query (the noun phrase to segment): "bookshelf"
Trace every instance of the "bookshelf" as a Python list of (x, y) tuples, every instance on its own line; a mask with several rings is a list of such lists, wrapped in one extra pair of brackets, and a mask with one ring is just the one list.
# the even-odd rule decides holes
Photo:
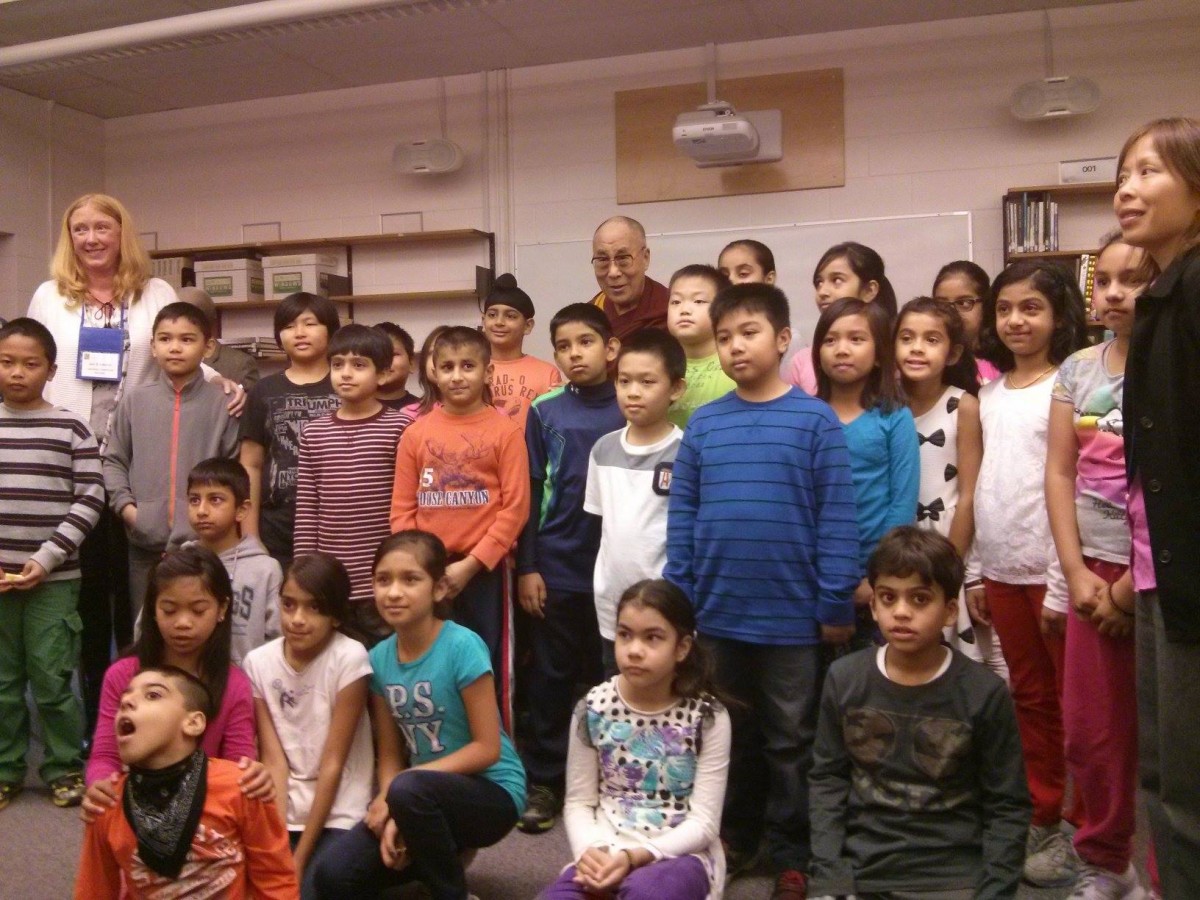
[[(346, 319), (352, 320), (355, 305), (368, 303), (449, 302), (472, 300), (479, 305), (490, 288), (495, 269), (495, 238), (493, 233), (475, 229), (453, 229), (438, 231), (343, 236), (157, 249), (150, 251), (151, 258), (189, 257), (195, 261), (227, 259), (249, 256), (256, 258), (284, 253), (339, 252), (345, 255), (349, 292), (330, 297)], [(446, 290), (359, 294), (354, 291), (354, 261), (356, 248), (385, 248), (401, 255), (405, 249), (423, 245), (467, 245), (481, 243), (486, 246), (487, 266), (476, 266), (473, 276), (464, 277), (463, 281), (474, 280), (474, 288)], [(255, 302), (218, 304), (216, 309), (223, 320), (227, 314), (274, 309), (276, 302)]]
[(1089, 338), (1094, 344), (1102, 337), (1103, 329), (1093, 317), (1091, 308), (1092, 274), (1095, 261), (1095, 247), (1075, 249), (1061, 247), (1059, 240), (1060, 216), (1093, 212), (1112, 202), (1114, 186), (1108, 182), (1080, 184), (1041, 185), (1009, 188), (1002, 201), (1004, 265), (1023, 259), (1056, 261), (1074, 275), (1084, 296)]
[(1005, 265), (1021, 258), (1041, 258), (1067, 260), (1090, 252), (1095, 248), (1075, 249), (1059, 247), (1058, 227), (1060, 215), (1084, 208), (1096, 209), (1105, 201), (1110, 203), (1115, 188), (1108, 182), (1082, 184), (1046, 185), (1010, 188), (1003, 197), (1003, 236)]

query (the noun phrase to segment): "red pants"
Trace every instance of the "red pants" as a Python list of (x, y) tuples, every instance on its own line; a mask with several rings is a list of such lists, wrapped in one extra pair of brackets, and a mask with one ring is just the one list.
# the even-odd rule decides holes
[[(1075, 848), (1085, 862), (1116, 872), (1124, 872), (1130, 863), (1135, 823), (1135, 801), (1137, 762), (1137, 722), (1135, 676), (1135, 643), (1132, 636), (1121, 640), (1101, 635), (1094, 625), (1071, 612), (1068, 617), (1064, 675), (1063, 720), (1066, 737), (1066, 761), (1077, 793), (1083, 802), (1083, 820), (1074, 837)], [(1088, 568), (1111, 584), (1125, 572), (1126, 566), (1092, 559), (1084, 559)]]
[(1041, 826), (1056, 825), (1061, 821), (1066, 777), (1062, 715), (1060, 703), (1065, 642), (1062, 637), (1044, 636), (1040, 630), (1041, 612), (1046, 585), (1012, 585), (984, 579), (986, 599), (1010, 674), (1010, 683), (1025, 760), (1026, 773), (1033, 806), (1032, 824)]

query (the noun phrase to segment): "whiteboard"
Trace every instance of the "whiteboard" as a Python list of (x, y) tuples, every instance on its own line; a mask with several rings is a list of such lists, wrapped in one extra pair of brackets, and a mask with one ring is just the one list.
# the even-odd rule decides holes
[[(650, 277), (665, 284), (673, 272), (687, 264), (702, 262), (715, 265), (720, 251), (730, 241), (748, 238), (760, 241), (772, 249), (777, 265), (777, 284), (789, 298), (793, 331), (799, 344), (809, 345), (818, 317), (812, 285), (813, 269), (824, 251), (835, 244), (852, 240), (874, 248), (883, 257), (888, 278), (893, 283), (900, 305), (913, 297), (930, 292), (937, 270), (948, 261), (973, 258), (971, 212), (940, 213), (669, 233), (648, 233), (647, 242), (651, 252)], [(549, 360), (552, 356), (548, 327), (554, 312), (567, 304), (589, 300), (599, 290), (590, 265), (591, 240), (519, 244), (516, 248), (516, 273), (520, 286), (530, 295), (539, 311), (534, 331), (525, 342), (526, 352)]]

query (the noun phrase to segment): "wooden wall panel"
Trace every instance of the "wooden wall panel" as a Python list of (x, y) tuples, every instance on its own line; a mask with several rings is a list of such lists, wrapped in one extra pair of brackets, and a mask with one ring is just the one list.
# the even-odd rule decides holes
[(701, 169), (674, 147), (671, 130), (678, 114), (695, 109), (707, 99), (703, 84), (670, 86), (616, 92), (617, 200), (622, 204), (842, 186), (845, 182), (844, 145), (844, 87), (842, 69), (828, 69), (718, 81), (717, 96), (741, 111), (781, 109), (783, 158), (779, 162)]

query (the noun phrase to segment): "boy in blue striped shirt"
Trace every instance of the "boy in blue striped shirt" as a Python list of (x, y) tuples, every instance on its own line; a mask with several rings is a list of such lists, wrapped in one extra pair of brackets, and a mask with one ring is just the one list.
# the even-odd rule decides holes
[(745, 706), (734, 710), (734, 735), (722, 828), (733, 874), (752, 865), (761, 839), (777, 878), (774, 898), (803, 898), (810, 853), (807, 780), (817, 717), (820, 643), (844, 643), (853, 633), (853, 592), (858, 580), (858, 532), (850, 466), (842, 426), (828, 405), (787, 384), (779, 375), (779, 362), (791, 339), (787, 298), (778, 289), (766, 284), (742, 284), (720, 291), (710, 310), (722, 367), (737, 385), (735, 391), (695, 411), (675, 459), (668, 514), (668, 560), (664, 575), (688, 593), (696, 609), (700, 640), (713, 652), (718, 683)]

